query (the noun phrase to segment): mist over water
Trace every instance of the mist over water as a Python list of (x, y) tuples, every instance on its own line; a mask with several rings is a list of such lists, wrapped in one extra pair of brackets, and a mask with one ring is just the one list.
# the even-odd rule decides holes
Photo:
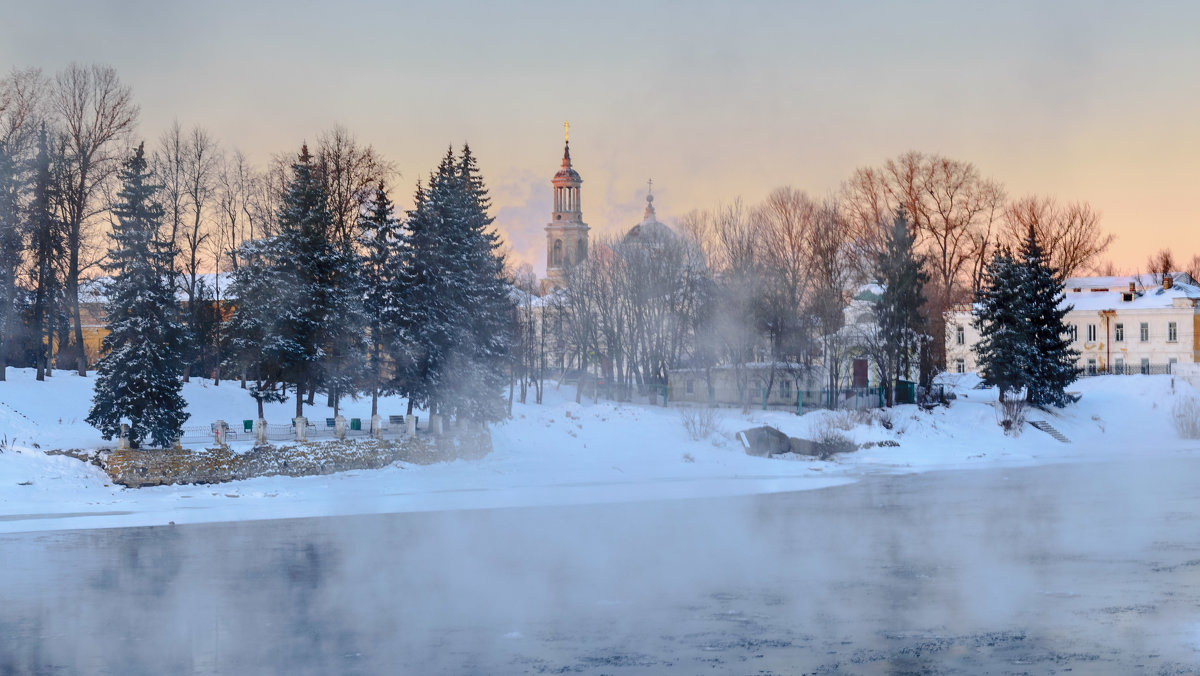
[(795, 673), (1043, 673), (1071, 668), (1076, 673), (1191, 673), (1200, 656), (1200, 500), (1195, 461), (1153, 461), (877, 478), (833, 489), (742, 498), (330, 518), (0, 536), (5, 572), (0, 581), (0, 673), (589, 673), (594, 674)]

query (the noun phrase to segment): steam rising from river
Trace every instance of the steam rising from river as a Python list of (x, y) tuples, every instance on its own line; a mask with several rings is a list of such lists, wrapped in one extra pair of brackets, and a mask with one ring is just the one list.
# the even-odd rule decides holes
[[(587, 673), (696, 673), (729, 664), (791, 674), (850, 659), (894, 666), (910, 644), (927, 646), (917, 668), (970, 668), (983, 653), (969, 645), (974, 634), (1034, 655), (1082, 655), (1098, 661), (1148, 654), (1182, 662), (1193, 657), (1198, 583), (1190, 572), (1198, 556), (1195, 462), (1162, 462), (1155, 468), (1104, 465), (955, 473), (874, 480), (836, 489), (750, 498), (531, 509), (489, 510), (61, 533), (0, 537), (7, 572), (0, 584), (0, 673), (40, 671), (59, 666), (83, 672), (145, 673), (286, 671), (296, 673), (539, 673), (565, 669)], [(971, 648), (930, 650), (930, 640)]]

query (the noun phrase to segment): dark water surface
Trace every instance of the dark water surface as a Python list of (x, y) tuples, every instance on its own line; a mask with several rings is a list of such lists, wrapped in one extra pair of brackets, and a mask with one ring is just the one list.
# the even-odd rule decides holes
[(258, 674), (953, 674), (1200, 674), (1200, 460), (1132, 460), (1128, 462), (871, 478), (857, 484), (816, 491), (740, 498), (575, 507), (469, 511), (0, 535), (0, 674)]

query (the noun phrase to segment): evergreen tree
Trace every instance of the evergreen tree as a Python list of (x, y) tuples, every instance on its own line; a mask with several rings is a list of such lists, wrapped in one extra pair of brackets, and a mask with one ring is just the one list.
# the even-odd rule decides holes
[(491, 202), (475, 158), (468, 145), (464, 144), (459, 163), (459, 178), (463, 192), (464, 257), (468, 276), (466, 285), (470, 342), (464, 354), (466, 362), (464, 372), (455, 378), (458, 388), (456, 414), (475, 420), (492, 421), (503, 417), (505, 411), (498, 396), (505, 384), (509, 347), (512, 341), (512, 318), (515, 305), (504, 269), (505, 263), (498, 234), (490, 227), (495, 220), (488, 214)]
[(362, 381), (367, 347), (366, 332), (368, 322), (364, 313), (363, 298), (365, 292), (359, 258), (347, 242), (336, 239), (329, 242), (329, 258), (319, 282), (327, 291), (330, 305), (324, 328), (326, 341), (323, 347), (324, 357), (321, 363), (321, 381), (328, 394), (330, 405), (338, 415), (341, 397), (356, 394)]
[(401, 327), (407, 353), (404, 389), (411, 402), (428, 405), (432, 412), (483, 421), (496, 420), (503, 415), (502, 391), (512, 302), (503, 274), (503, 258), (498, 252), (498, 240), (487, 212), (490, 201), (475, 159), (466, 145), (460, 159), (449, 149), (426, 189), (418, 188), (414, 208), (408, 213), (401, 258), (399, 285), (404, 316)]
[(283, 376), (278, 361), (273, 358), (277, 350), (274, 342), (277, 310), (282, 304), (279, 285), (273, 275), (272, 258), (274, 239), (250, 240), (239, 246), (238, 253), (241, 263), (235, 271), (228, 295), (237, 301), (227, 330), (229, 356), (235, 367), (240, 369), (244, 388), (250, 380), (248, 391), (256, 402), (258, 419), (265, 418), (264, 403), (286, 401), (286, 394), (281, 385)]
[(1009, 392), (1016, 392), (1029, 385), (1029, 377), (1034, 360), (1027, 326), (1028, 310), (1023, 266), (1013, 258), (1011, 252), (1005, 248), (995, 253), (986, 270), (983, 283), (976, 295), (973, 325), (979, 330), (981, 337), (975, 348), (982, 378), (985, 383), (999, 388), (1001, 402), (1005, 401)]
[(924, 302), (924, 284), (929, 280), (923, 269), (923, 260), (915, 252), (906, 212), (901, 208), (897, 213), (887, 236), (884, 249), (875, 261), (876, 277), (883, 290), (876, 307), (876, 319), (880, 337), (882, 379), (887, 406), (894, 405), (894, 384), (911, 373), (912, 365), (923, 343), (927, 342), (925, 323), (921, 308)]
[(1063, 281), (1060, 274), (1052, 268), (1037, 239), (1034, 229), (1032, 225), (1019, 253), (1022, 272), (1022, 296), (1026, 313), (1025, 323), (1029, 344), (1028, 401), (1035, 406), (1043, 407), (1047, 405), (1062, 407), (1069, 401), (1064, 389), (1079, 376), (1078, 360), (1079, 353), (1071, 347), (1066, 335), (1065, 315), (1073, 308), (1062, 303), (1065, 299)]
[(141, 144), (119, 172), (122, 185), (113, 212), (117, 220), (109, 236), (113, 243), (104, 267), (112, 276), (106, 309), (108, 333), (101, 344), (104, 355), (98, 364), (93, 403), (87, 422), (98, 428), (106, 440), (119, 433), (122, 417), (131, 420), (130, 440), (135, 446), (146, 439), (163, 448), (177, 441), (182, 424), (188, 417), (182, 395), (182, 364), (180, 357), (185, 331), (176, 319), (177, 307), (169, 280), (170, 263), (176, 253), (172, 244), (155, 239), (164, 212), (155, 199), (156, 186), (152, 183)]
[(239, 305), (232, 330), (234, 347), (244, 364), (253, 364), (261, 385), (251, 392), (260, 403), (275, 400), (274, 383), (293, 384), (296, 394), (295, 416), (302, 417), (304, 396), (324, 385), (335, 407), (341, 393), (352, 392), (364, 341), (361, 305), (361, 287), (357, 273), (357, 261), (347, 245), (331, 242), (331, 221), (323, 188), (314, 171), (306, 144), (292, 167), (292, 175), (278, 215), (278, 235), (247, 247), (243, 252), (248, 270), (235, 279), (234, 293)]
[(398, 331), (401, 324), (397, 267), (400, 256), (400, 225), (393, 213), (394, 208), (381, 181), (374, 193), (370, 210), (359, 217), (359, 245), (363, 251), (360, 265), (365, 315), (369, 318), (369, 337), (365, 386), (371, 393), (371, 416), (378, 415), (378, 400), (380, 395), (397, 391), (397, 369), (388, 372), (385, 356), (392, 355), (394, 364)]
[(27, 227), (32, 247), (30, 279), (33, 290), (33, 298), (30, 310), (30, 331), (34, 348), (35, 380), (43, 381), (49, 369), (48, 345), (52, 342), (56, 302), (63, 290), (56, 264), (66, 254), (60, 225), (53, 213), (53, 181), (47, 135), (44, 125), (38, 134), (36, 158), (34, 162), (34, 179), (33, 194), (28, 213)]
[(294, 385), (296, 393), (296, 417), (303, 416), (303, 396), (323, 381), (324, 349), (328, 343), (330, 323), (335, 320), (336, 292), (328, 283), (334, 263), (334, 251), (328, 239), (331, 220), (326, 207), (327, 201), (319, 180), (314, 174), (310, 155), (305, 144), (292, 168), (293, 175), (278, 215), (279, 233), (273, 244), (272, 276), (277, 286), (276, 321), (267, 341), (272, 350), (271, 360), (278, 368), (283, 380)]

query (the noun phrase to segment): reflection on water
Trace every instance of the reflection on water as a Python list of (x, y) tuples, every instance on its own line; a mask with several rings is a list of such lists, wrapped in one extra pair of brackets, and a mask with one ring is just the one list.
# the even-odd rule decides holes
[(1094, 465), (885, 478), (827, 490), (736, 499), (332, 518), (0, 536), (0, 674), (49, 673), (492, 673), (691, 674), (700, 672), (905, 674), (966, 672), (1187, 673), (1200, 655), (1200, 530), (1195, 461), (1159, 461), (1138, 466)]

